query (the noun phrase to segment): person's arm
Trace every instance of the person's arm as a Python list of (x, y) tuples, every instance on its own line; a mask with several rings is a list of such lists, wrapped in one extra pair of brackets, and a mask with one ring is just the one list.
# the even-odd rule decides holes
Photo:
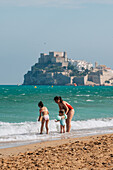
[(55, 120), (55, 122), (59, 122), (61, 120)]
[(61, 105), (59, 104), (58, 103), (59, 109), (60, 112), (62, 109)]
[(41, 108), (39, 111), (40, 113), (38, 121), (40, 121), (41, 117)]
[(58, 115), (55, 121), (55, 122), (59, 122), (61, 120), (61, 116)]
[(67, 119), (67, 115), (65, 113), (63, 117), (62, 115), (62, 119)]
[(64, 100), (62, 103), (65, 107), (66, 111), (65, 113), (67, 116), (67, 114), (69, 110), (69, 109), (66, 104)]
[(46, 111), (48, 115), (49, 113), (49, 112), (47, 108), (45, 106), (45, 113)]

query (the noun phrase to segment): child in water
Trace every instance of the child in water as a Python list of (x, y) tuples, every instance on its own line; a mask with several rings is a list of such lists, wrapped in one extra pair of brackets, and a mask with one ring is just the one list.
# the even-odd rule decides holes
[(59, 112), (59, 116), (57, 116), (57, 120), (55, 122), (61, 121), (60, 122), (60, 133), (63, 133), (61, 132), (65, 133), (65, 126), (66, 124), (65, 119), (67, 119), (67, 115), (65, 113), (64, 115), (64, 110), (60, 110)]
[(43, 106), (45, 105), (43, 103), (41, 100), (38, 104), (39, 108), (40, 108), (39, 113), (40, 113), (38, 121), (41, 121), (41, 127), (40, 134), (42, 134), (44, 125), (45, 121), (46, 123), (46, 132), (48, 135), (49, 131), (48, 125), (49, 121), (49, 113), (47, 108)]

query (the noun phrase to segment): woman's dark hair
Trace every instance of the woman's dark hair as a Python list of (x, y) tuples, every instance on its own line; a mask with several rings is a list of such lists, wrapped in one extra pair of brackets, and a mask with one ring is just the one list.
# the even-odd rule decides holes
[(42, 101), (41, 100), (38, 104), (39, 107), (43, 107), (44, 106)]
[(54, 99), (56, 101), (60, 100), (60, 102), (61, 104), (63, 100), (62, 100), (61, 96), (55, 96)]

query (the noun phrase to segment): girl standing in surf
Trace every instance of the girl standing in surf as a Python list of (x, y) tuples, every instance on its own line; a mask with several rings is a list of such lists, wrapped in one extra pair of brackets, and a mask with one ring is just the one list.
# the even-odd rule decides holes
[(46, 123), (46, 132), (48, 135), (49, 131), (48, 125), (49, 121), (49, 113), (47, 108), (43, 106), (45, 105), (43, 103), (41, 100), (38, 104), (39, 108), (40, 108), (39, 113), (40, 113), (38, 121), (41, 121), (41, 127), (40, 134), (42, 134), (44, 125), (45, 121)]

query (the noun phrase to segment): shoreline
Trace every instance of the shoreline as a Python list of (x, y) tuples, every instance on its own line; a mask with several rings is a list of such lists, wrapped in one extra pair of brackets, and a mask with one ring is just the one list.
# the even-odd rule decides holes
[(36, 84), (30, 85), (31, 84), (27, 85), (21, 84), (20, 85), (16, 84), (0, 84), (0, 86), (57, 86), (55, 87), (60, 86), (68, 86), (79, 87), (83, 87), (81, 86), (86, 87), (93, 87), (91, 86), (96, 87), (113, 87), (113, 85), (102, 85), (98, 84), (100, 85), (96, 84), (98, 85), (94, 85), (88, 84), (90, 85), (79, 85), (75, 86), (74, 84), (67, 84), (63, 85), (65, 84), (62, 85), (50, 84), (38, 84), (34, 85)]
[(61, 169), (65, 168), (70, 169), (76, 168), (74, 169), (84, 168), (88, 169), (92, 168), (98, 170), (106, 168), (107, 169), (112, 170), (113, 168), (113, 133), (111, 134), (106, 134), (89, 136), (85, 137), (73, 138), (57, 140), (31, 144), (27, 145), (10, 148), (2, 149), (0, 149), (0, 168), (3, 169), (6, 167), (10, 167), (10, 168), (14, 167), (17, 169), (30, 169), (34, 168), (43, 169), (44, 166), (46, 170), (46, 168), (49, 169)]
[(0, 143), (0, 150), (3, 149), (13, 148), (18, 147), (30, 145), (35, 144), (46, 142), (58, 141), (70, 139), (84, 138), (87, 137), (100, 135), (111, 134), (113, 133), (113, 126), (109, 126), (111, 127), (102, 127), (87, 129), (81, 129), (73, 130), (69, 133), (65, 132), (67, 133), (62, 133), (58, 132), (54, 135), (55, 134), (49, 133), (47, 136), (45, 133), (41, 135), (39, 134), (41, 133), (37, 133), (34, 135), (39, 135), (39, 138), (34, 140), (30, 139), (32, 140), (15, 141), (1, 142)]
[(11, 154), (16, 155), (17, 155), (21, 152), (25, 152), (29, 150), (30, 150), (34, 151), (37, 147), (37, 149), (46, 147), (50, 147), (51, 145), (51, 147), (58, 146), (64, 144), (71, 143), (76, 140), (79, 141), (77, 140), (83, 141), (91, 139), (96, 139), (96, 138), (109, 135), (109, 136), (112, 135), (113, 135), (113, 133), (109, 134), (106, 134), (92, 135), (80, 137), (72, 138), (71, 137), (66, 139), (67, 138), (63, 139), (51, 140), (38, 142), (30, 143), (18, 146), (11, 147), (7, 148), (1, 148), (0, 151), (0, 159), (3, 155), (4, 158), (4, 156), (8, 157), (6, 156), (11, 156)]
[(82, 129), (78, 129), (74, 130), (72, 129), (70, 133), (61, 133), (57, 131), (56, 133), (50, 132), (47, 136), (45, 133), (41, 135), (39, 134), (41, 133), (29, 133), (29, 136), (34, 135), (34, 139), (27, 140), (27, 138), (24, 140), (16, 140), (0, 142), (0, 150), (2, 149), (6, 149), (11, 148), (24, 146), (32, 144), (36, 144), (45, 142), (60, 141), (63, 139), (64, 140), (77, 138), (81, 138), (93, 136), (107, 134), (112, 134), (113, 132), (113, 126), (109, 126), (107, 127), (101, 127), (86, 129), (88, 128)]

